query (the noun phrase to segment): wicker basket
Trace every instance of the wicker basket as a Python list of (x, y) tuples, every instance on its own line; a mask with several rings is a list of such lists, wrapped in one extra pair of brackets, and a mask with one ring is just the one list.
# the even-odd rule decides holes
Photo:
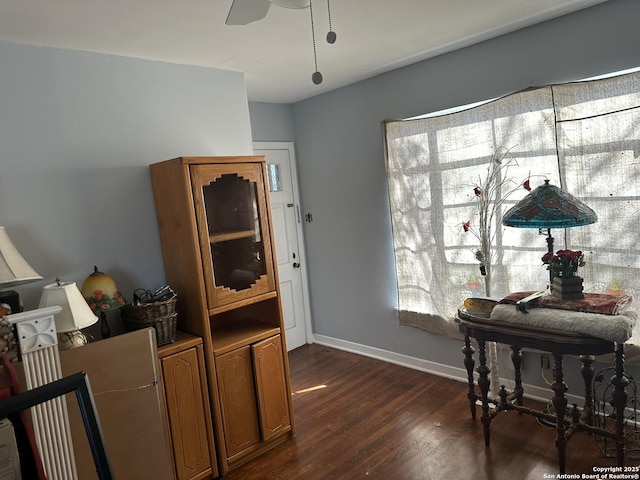
[(137, 305), (130, 304), (122, 306), (120, 309), (125, 331), (133, 331), (149, 327), (153, 327), (156, 331), (157, 345), (159, 346), (171, 343), (175, 340), (177, 321), (177, 315), (175, 308), (177, 297), (175, 296), (165, 301), (139, 304)]

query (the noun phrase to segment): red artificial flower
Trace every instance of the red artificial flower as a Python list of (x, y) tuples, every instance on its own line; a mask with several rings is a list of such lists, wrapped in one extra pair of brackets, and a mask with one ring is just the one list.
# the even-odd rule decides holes
[(575, 261), (579, 260), (582, 255), (582, 251), (562, 250), (560, 250), (555, 254), (562, 259), (565, 259), (569, 261)]
[(474, 189), (474, 194), (479, 197), (482, 195), (482, 190), (478, 187), (476, 186)]
[(530, 180), (528, 179), (524, 181), (523, 186), (527, 191), (531, 191)]
[(582, 251), (562, 250), (558, 250), (555, 255), (547, 252), (542, 258), (542, 262), (547, 265), (547, 269), (551, 271), (554, 275), (566, 278), (575, 277), (578, 267), (585, 265)]
[(470, 230), (471, 226), (470, 221), (468, 221), (464, 223), (463, 226), (464, 231), (467, 232)]

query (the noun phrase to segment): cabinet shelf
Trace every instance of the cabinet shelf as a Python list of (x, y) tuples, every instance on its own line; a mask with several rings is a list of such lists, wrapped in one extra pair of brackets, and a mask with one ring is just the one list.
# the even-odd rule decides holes
[(255, 230), (240, 230), (242, 231), (237, 231), (221, 233), (211, 234), (209, 237), (211, 243), (218, 243), (228, 241), (254, 237), (256, 233)]
[(220, 326), (214, 326), (212, 329), (212, 340), (214, 356), (218, 356), (233, 350), (259, 341), (280, 333), (279, 328), (257, 320), (249, 319), (243, 319), (243, 320)]
[(257, 295), (234, 303), (214, 308), (207, 310), (210, 317), (234, 310), (251, 305), (262, 302), (266, 300), (273, 299), (277, 298), (278, 295), (276, 291), (272, 291), (261, 295)]

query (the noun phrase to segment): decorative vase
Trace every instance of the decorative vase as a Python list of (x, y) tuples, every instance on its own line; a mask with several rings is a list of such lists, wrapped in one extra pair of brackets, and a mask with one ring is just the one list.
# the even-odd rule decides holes
[(584, 298), (583, 291), (583, 278), (577, 276), (568, 278), (560, 277), (557, 276), (552, 278), (551, 291), (552, 295), (561, 300), (571, 300)]

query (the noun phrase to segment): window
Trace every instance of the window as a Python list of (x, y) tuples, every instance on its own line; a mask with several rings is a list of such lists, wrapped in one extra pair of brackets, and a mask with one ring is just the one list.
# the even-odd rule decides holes
[(510, 292), (544, 289), (549, 275), (540, 261), (548, 246), (537, 230), (503, 227), (499, 221), (505, 210), (526, 195), (527, 191), (519, 187), (528, 178), (533, 189), (546, 179), (574, 195), (595, 210), (600, 220), (596, 224), (553, 232), (555, 249), (566, 248), (584, 251), (587, 264), (581, 270), (587, 292), (636, 293), (640, 258), (640, 72), (609, 78), (530, 89), (459, 112), (427, 118), (386, 122), (385, 127), (387, 169), (399, 298), (398, 305), (401, 324), (418, 326), (434, 333), (453, 334), (457, 331), (451, 320), (463, 298), (485, 294), (484, 278), (480, 273), (476, 252), (480, 246), (478, 238), (464, 229), (464, 223), (476, 228), (479, 220), (474, 188), (482, 182), (494, 159), (510, 163), (500, 173), (497, 201), (492, 206), (496, 213), (492, 223), (491, 296), (500, 297)]

